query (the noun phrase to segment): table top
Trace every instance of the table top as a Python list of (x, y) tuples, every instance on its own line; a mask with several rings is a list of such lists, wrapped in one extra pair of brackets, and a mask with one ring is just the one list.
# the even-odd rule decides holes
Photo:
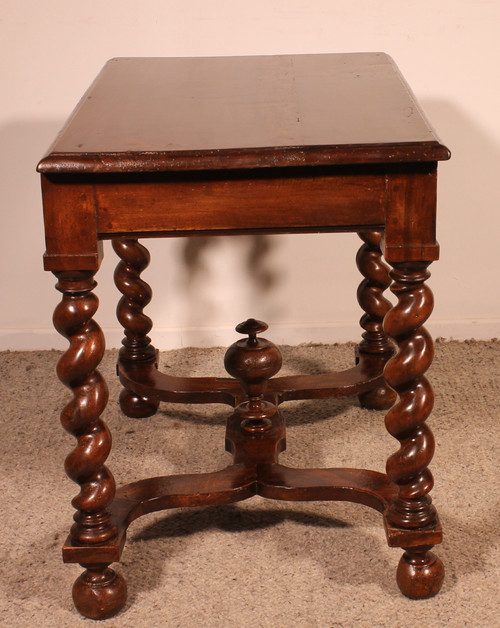
[(443, 146), (424, 116), (414, 96), (390, 57), (382, 52), (310, 55), (184, 58), (117, 58), (109, 61), (85, 94), (38, 168), (41, 173), (97, 173), (216, 169), (430, 161), (449, 159), (449, 150)]

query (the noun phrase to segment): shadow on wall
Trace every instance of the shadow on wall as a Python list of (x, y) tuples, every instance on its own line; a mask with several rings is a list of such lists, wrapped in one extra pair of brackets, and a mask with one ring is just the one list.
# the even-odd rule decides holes
[(40, 328), (51, 324), (53, 301), (47, 295), (49, 286), (55, 283), (54, 277), (43, 271), (42, 258), (44, 243), (42, 209), (39, 176), (36, 172), (36, 165), (47, 149), (62, 124), (62, 120), (13, 120), (0, 127), (0, 197), (2, 216), (2, 245), (0, 253), (1, 266), (4, 270), (2, 281), (3, 293), (9, 303), (9, 307), (3, 308), (0, 314), (0, 329), (7, 334), (9, 329)]
[[(496, 266), (493, 259), (500, 222), (500, 187), (497, 183), (500, 148), (489, 135), (486, 127), (480, 127), (464, 110), (444, 101), (423, 100), (422, 105), (441, 138), (452, 152), (452, 161), (440, 165), (439, 178), (438, 238), (442, 247), (442, 260), (432, 267), (433, 281), (438, 298), (433, 318), (498, 318), (498, 295), (491, 288), (498, 283)], [(167, 323), (198, 326), (208, 319), (207, 325), (233, 325), (250, 316), (260, 317), (270, 323), (284, 319), (289, 306), (283, 300), (283, 287), (290, 283), (290, 254), (307, 259), (308, 250), (280, 250), (284, 236), (252, 236), (179, 239), (178, 244), (167, 247), (170, 251), (168, 262), (182, 266), (176, 293), (183, 303), (176, 319)], [(9, 330), (32, 329), (36, 318), (36, 327), (49, 327), (53, 308), (57, 300), (53, 277), (43, 271), (41, 258), (44, 248), (39, 175), (35, 171), (36, 164), (62, 125), (63, 120), (13, 120), (0, 127), (0, 191), (4, 240), (0, 255), (4, 272), (2, 283), (5, 298), (11, 304), (0, 313), (0, 327), (8, 336)], [(103, 294), (111, 293), (110, 306), (103, 298), (99, 314), (99, 324), (106, 326), (116, 325), (114, 314), (115, 296), (112, 280), (101, 273), (99, 281)], [(325, 296), (316, 290), (319, 301)], [(292, 284), (287, 293), (295, 289)]]
[[(36, 171), (36, 166), (62, 125), (62, 121), (14, 120), (0, 128), (0, 185), (2, 204), (2, 213), (3, 229), (8, 228), (11, 234), (17, 230), (22, 231), (25, 235), (34, 230), (26, 230), (26, 224), (35, 225), (42, 222), (40, 183), (40, 179)], [(37, 237), (43, 236), (43, 232), (37, 231)], [(43, 245), (43, 237), (39, 240)]]
[[(55, 278), (43, 270), (44, 234), (40, 181), (36, 166), (62, 127), (64, 120), (19, 120), (11, 120), (0, 128), (0, 199), (2, 210), (2, 231), (4, 235), (4, 244), (0, 253), (2, 268), (16, 271), (3, 273), (2, 287), (11, 305), (0, 313), (1, 343), (6, 342), (6, 347), (35, 348), (24, 344), (38, 341), (33, 336), (33, 329), (47, 329), (54, 347), (65, 348), (67, 343), (52, 328), (51, 322), (53, 310), (59, 299), (58, 293), (54, 290)], [(184, 325), (198, 325), (213, 304), (218, 302), (218, 297), (208, 298), (204, 291), (199, 289), (206, 279), (207, 260), (223, 241), (228, 242), (229, 238), (193, 238), (180, 240), (182, 272), (178, 274), (183, 284), (182, 292), (187, 300), (184, 308), (188, 315), (183, 320)], [(270, 261), (273, 245), (272, 237), (260, 236), (230, 238), (234, 255), (245, 267), (245, 286), (241, 285), (239, 295), (243, 292), (250, 297), (256, 296), (262, 305), (279, 281), (279, 272)], [(98, 275), (100, 306), (97, 318), (100, 325), (108, 328), (117, 326), (114, 309), (119, 296), (113, 285), (112, 274), (116, 259), (107, 246), (102, 271)], [(162, 241), (167, 251), (173, 249), (177, 252), (180, 248), (169, 246), (169, 240)], [(153, 288), (161, 294), (160, 286), (153, 281)], [(31, 338), (26, 341), (16, 336), (26, 334)], [(267, 318), (274, 313), (267, 308), (265, 314)], [(33, 305), (36, 301), (38, 311), (34, 314)]]
[(486, 129), (481, 127), (460, 108), (444, 101), (424, 101), (422, 106), (441, 140), (450, 150), (452, 154), (450, 163), (443, 163), (439, 173), (439, 192), (443, 194), (442, 203), (447, 209), (452, 202), (455, 214), (463, 207), (465, 217), (469, 218), (471, 210), (485, 216), (499, 215), (497, 210), (500, 198), (500, 188), (495, 182), (498, 177), (498, 165), (500, 161), (500, 145), (492, 140)]
[[(431, 267), (432, 283), (438, 297), (435, 311), (430, 323), (435, 319), (458, 320), (481, 318), (498, 319), (498, 301), (492, 300), (491, 287), (497, 283), (496, 271), (492, 262), (492, 255), (496, 248), (496, 235), (500, 228), (500, 188), (497, 184), (500, 147), (466, 112), (453, 104), (443, 101), (423, 100), (422, 105), (432, 125), (436, 128), (438, 135), (452, 152), (452, 161), (441, 163), (439, 169), (438, 206), (438, 240), (441, 245), (441, 261)], [(233, 245), (234, 249), (225, 262), (242, 272), (235, 298), (248, 305), (243, 317), (252, 316), (261, 317), (268, 322), (277, 322), (288, 306), (276, 301), (282, 287), (290, 282), (290, 264), (280, 255), (275, 255), (280, 240), (273, 236), (248, 236), (249, 240)], [(207, 238), (183, 240), (179, 253), (185, 272), (185, 296), (192, 314), (189, 318), (194, 326), (201, 320), (200, 313), (206, 312), (209, 319), (215, 311), (221, 295), (218, 289), (199, 290), (204, 283), (211, 284), (214, 273), (210, 273), (214, 257), (227, 255), (222, 242), (225, 238)], [(295, 250), (294, 255), (304, 256), (304, 263), (308, 254), (306, 250)], [(332, 251), (331, 264), (339, 263)], [(325, 295), (318, 291), (318, 303)], [(239, 279), (233, 279), (232, 289)]]
[(481, 127), (463, 110), (453, 104), (444, 101), (422, 100), (422, 106), (442, 141), (452, 152), (451, 161), (440, 164), (438, 178), (438, 240), (441, 245), (441, 261), (431, 267), (435, 284), (442, 284), (436, 287), (437, 301), (433, 317), (451, 319), (498, 319), (500, 301), (492, 294), (491, 287), (498, 284), (496, 264), (494, 260), (500, 223), (500, 188), (498, 184), (500, 157), (500, 145), (491, 138), (486, 127)]
[[(250, 279), (255, 287), (260, 292), (265, 293), (272, 290), (279, 280), (278, 274), (269, 262), (269, 255), (273, 246), (272, 239), (268, 236), (262, 235), (246, 236), (246, 243), (249, 242), (250, 246), (246, 247), (245, 255), (246, 261), (245, 265)], [(215, 244), (216, 239), (209, 237), (199, 237), (197, 238), (191, 238), (186, 240), (183, 248), (183, 261), (188, 272), (188, 281), (192, 282), (196, 274), (203, 272), (204, 266), (204, 254)]]
[(180, 277), (179, 288), (186, 298), (185, 324), (196, 327), (228, 325), (233, 326), (245, 319), (251, 317), (261, 318), (269, 322), (280, 315), (281, 306), (273, 296), (282, 279), (282, 267), (275, 262), (274, 255), (279, 246), (279, 239), (264, 235), (249, 235), (233, 237), (226, 236), (185, 238), (180, 240), (178, 252), (182, 266)]
[[(500, 159), (500, 145), (491, 139), (486, 128), (482, 128), (462, 110), (454, 105), (443, 101), (423, 100), (422, 105), (429, 119), (442, 141), (451, 151), (451, 161), (440, 164), (438, 180), (438, 228), (442, 226), (440, 237), (454, 237), (454, 244), (459, 243), (465, 244), (465, 238), (469, 243), (477, 237), (479, 246), (473, 251), (473, 257), (490, 254), (481, 233), (481, 227), (488, 225), (488, 235), (496, 238), (494, 226), (500, 226), (500, 214), (498, 210), (500, 202), (500, 188), (497, 184)], [(472, 230), (471, 226), (479, 227)], [(461, 232), (462, 223), (464, 227)], [(445, 256), (447, 252), (443, 249)]]

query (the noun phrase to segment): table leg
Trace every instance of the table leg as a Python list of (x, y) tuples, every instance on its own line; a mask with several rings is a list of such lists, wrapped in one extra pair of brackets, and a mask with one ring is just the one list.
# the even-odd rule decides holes
[[(357, 266), (364, 278), (358, 288), (357, 295), (358, 303), (365, 313), (360, 320), (360, 324), (364, 331), (362, 341), (357, 348), (358, 352), (380, 360), (382, 369), (384, 364), (394, 352), (394, 348), (383, 329), (383, 319), (391, 307), (390, 302), (384, 297), (383, 293), (390, 285), (389, 269), (383, 261), (380, 246), (382, 233), (375, 231), (357, 233), (363, 242), (355, 259)], [(375, 388), (358, 396), (361, 406), (365, 408), (376, 409), (386, 409), (392, 406), (396, 398), (395, 392), (384, 383)]]
[[(433, 354), (433, 341), (423, 325), (433, 310), (433, 294), (425, 282), (430, 274), (427, 269), (429, 262), (399, 262), (394, 264), (390, 274), (394, 282), (391, 288), (399, 302), (385, 315), (384, 328), (387, 334), (397, 342), (399, 352), (385, 365), (384, 376), (390, 386), (397, 391), (399, 399), (386, 415), (386, 426), (390, 434), (400, 441), (400, 449), (388, 458), (386, 470), (388, 476), (398, 487), (398, 494), (386, 514), (390, 524), (400, 528), (417, 531), (437, 525), (437, 514), (428, 494), (433, 486), (433, 478), (428, 466), (434, 454), (434, 439), (431, 431), (425, 422), (433, 408), (433, 392), (430, 384), (424, 375), (432, 362)], [(413, 599), (429, 597), (439, 592), (444, 576), (444, 569), (441, 561), (430, 552), (431, 546), (417, 546), (414, 541), (411, 547), (407, 547), (398, 567), (397, 580), (402, 592)]]
[[(108, 510), (115, 494), (115, 483), (112, 475), (104, 464), (111, 450), (111, 434), (100, 416), (108, 402), (108, 387), (97, 369), (104, 353), (105, 344), (103, 334), (93, 317), (98, 307), (98, 300), (92, 291), (96, 284), (92, 271), (55, 272), (58, 279), (57, 288), (63, 295), (61, 303), (56, 307), (53, 320), (56, 330), (69, 340), (69, 348), (60, 359), (57, 366), (58, 378), (73, 392), (73, 398), (62, 411), (61, 420), (63, 427), (77, 439), (77, 447), (66, 457), (65, 468), (68, 476), (80, 486), (80, 493), (71, 501), (76, 510), (69, 540), (75, 545), (96, 547), (116, 536), (117, 529)], [(103, 618), (114, 614), (124, 605), (126, 598), (126, 584), (122, 577), (97, 560), (95, 565), (82, 565), (88, 569), (74, 584), (73, 597), (76, 606), (81, 613), (92, 618)]]
[[(141, 279), (140, 275), (150, 263), (150, 256), (148, 250), (135, 239), (127, 238), (113, 239), (113, 248), (121, 260), (118, 264), (114, 275), (115, 283), (122, 296), (117, 307), (117, 316), (119, 321), (124, 328), (125, 335), (119, 355), (119, 361), (139, 370), (143, 367), (148, 367), (157, 362), (157, 352), (147, 335), (152, 327), (152, 321), (143, 311), (152, 298), (152, 291), (149, 285)], [(155, 414), (159, 405), (159, 399), (142, 397), (124, 388), (120, 395), (120, 406), (125, 415), (134, 418), (144, 418)]]

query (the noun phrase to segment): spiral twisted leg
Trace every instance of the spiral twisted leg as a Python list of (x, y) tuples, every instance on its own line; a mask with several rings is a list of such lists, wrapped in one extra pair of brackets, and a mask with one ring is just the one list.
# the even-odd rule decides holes
[[(427, 269), (429, 262), (412, 262), (408, 263), (395, 263), (391, 275), (394, 281), (391, 289), (398, 298), (398, 303), (384, 318), (384, 328), (387, 334), (397, 341), (398, 353), (388, 361), (384, 371), (386, 381), (397, 391), (399, 399), (386, 415), (386, 426), (390, 434), (400, 441), (400, 449), (389, 457), (386, 468), (388, 477), (399, 486), (399, 491), (387, 513), (389, 523), (400, 528), (417, 529), (437, 525), (437, 514), (428, 494), (433, 487), (433, 478), (428, 466), (434, 454), (434, 440), (431, 430), (425, 423), (433, 407), (433, 392), (430, 384), (424, 375), (432, 362), (433, 354), (433, 341), (423, 325), (433, 310), (433, 294), (425, 284), (430, 274)], [(440, 560), (429, 551), (432, 546), (407, 548), (398, 567), (397, 580), (402, 592), (411, 598), (425, 598), (436, 594), (440, 588), (444, 577), (444, 569)]]
[[(383, 320), (391, 306), (390, 302), (383, 296), (383, 292), (388, 288), (391, 282), (389, 274), (389, 269), (383, 261), (380, 246), (382, 232), (372, 231), (358, 233), (363, 242), (356, 257), (356, 264), (364, 278), (358, 288), (357, 295), (358, 303), (365, 313), (360, 320), (361, 327), (365, 330), (362, 335), (363, 339), (357, 349), (358, 353), (368, 355), (380, 360), (382, 366), (394, 352), (393, 346), (383, 329)], [(397, 397), (395, 393), (388, 385), (382, 385), (358, 396), (362, 407), (374, 409), (382, 409), (391, 407)]]
[[(152, 299), (152, 291), (149, 285), (141, 279), (140, 275), (149, 264), (150, 256), (146, 248), (135, 239), (120, 238), (112, 241), (113, 248), (121, 260), (118, 264), (114, 275), (115, 283), (122, 295), (117, 307), (117, 316), (119, 321), (124, 328), (125, 335), (119, 355), (120, 362), (132, 365), (136, 368), (146, 365), (156, 364), (157, 354), (147, 335), (152, 327), (152, 320), (142, 311)], [(123, 389), (120, 395), (120, 405), (123, 412), (128, 416), (134, 418), (141, 418), (152, 416), (157, 411), (159, 404), (158, 400), (138, 396), (130, 390)]]
[[(58, 378), (73, 392), (73, 398), (62, 411), (61, 420), (63, 427), (77, 439), (77, 446), (66, 458), (65, 469), (68, 476), (80, 486), (80, 493), (71, 501), (76, 510), (70, 534), (71, 542), (75, 545), (99, 545), (116, 536), (117, 529), (108, 511), (115, 494), (115, 483), (112, 475), (105, 465), (111, 446), (111, 436), (107, 427), (100, 417), (108, 400), (107, 385), (97, 369), (103, 355), (105, 346), (102, 331), (93, 319), (98, 306), (98, 298), (91, 292), (96, 285), (91, 271), (55, 272), (58, 279), (57, 288), (63, 295), (61, 303), (56, 307), (53, 320), (57, 331), (69, 340), (69, 348), (60, 359), (57, 366)], [(117, 590), (123, 591), (123, 581), (107, 564), (93, 565), (93, 578), (78, 579), (80, 592), (85, 590), (88, 597), (100, 596), (103, 612), (115, 612), (125, 603), (125, 597), (121, 592), (117, 603)], [(105, 591), (100, 583), (104, 580), (109, 583)], [(82, 596), (82, 592), (75, 602), (80, 611), (78, 599)]]

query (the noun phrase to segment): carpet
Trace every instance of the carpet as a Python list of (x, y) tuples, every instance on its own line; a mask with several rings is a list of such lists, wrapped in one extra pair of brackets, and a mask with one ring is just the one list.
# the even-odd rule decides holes
[[(428, 375), (436, 394), (435, 409), (429, 420), (436, 439), (436, 453), (431, 465), (436, 482), (432, 494), (444, 528), (444, 543), (435, 550), (445, 564), (446, 577), (441, 594), (429, 600), (411, 601), (400, 595), (394, 577), (401, 550), (387, 548), (380, 514), (363, 506), (342, 502), (285, 503), (256, 498), (228, 506), (172, 510), (149, 515), (132, 523), (119, 569), (126, 578), (130, 592), (126, 607), (118, 616), (94, 625), (124, 627), (290, 628), (377, 627), (500, 627), (499, 456), (500, 341), (436, 342), (436, 357)], [(60, 384), (54, 372), (60, 352), (0, 352), (0, 396), (2, 403), (0, 434), (2, 505), (0, 524), (0, 626), (66, 627), (93, 626), (92, 620), (81, 618), (72, 605), (70, 587), (82, 568), (62, 563), (60, 547), (68, 532), (73, 512), (69, 502), (79, 489), (64, 475), (63, 462), (75, 440), (60, 427), (58, 416), (69, 391)], [(114, 374), (116, 351), (107, 351), (100, 369), (110, 385), (110, 402), (103, 416), (113, 433), (113, 449), (107, 463), (119, 485), (149, 476), (216, 470), (231, 461), (223, 449), (225, 419), (231, 410), (225, 406), (179, 406), (164, 403), (155, 417), (139, 421), (123, 417), (116, 401), (121, 387)], [(287, 449), (279, 461), (292, 466), (346, 466), (384, 470), (386, 457), (399, 446), (384, 429), (383, 412), (361, 410), (355, 397), (332, 400), (291, 402), (282, 406), (288, 422)], [(346, 368), (353, 363), (354, 344), (283, 347), (283, 374), (310, 373)], [(173, 374), (224, 376), (223, 349), (185, 349), (161, 354), (161, 369)]]

